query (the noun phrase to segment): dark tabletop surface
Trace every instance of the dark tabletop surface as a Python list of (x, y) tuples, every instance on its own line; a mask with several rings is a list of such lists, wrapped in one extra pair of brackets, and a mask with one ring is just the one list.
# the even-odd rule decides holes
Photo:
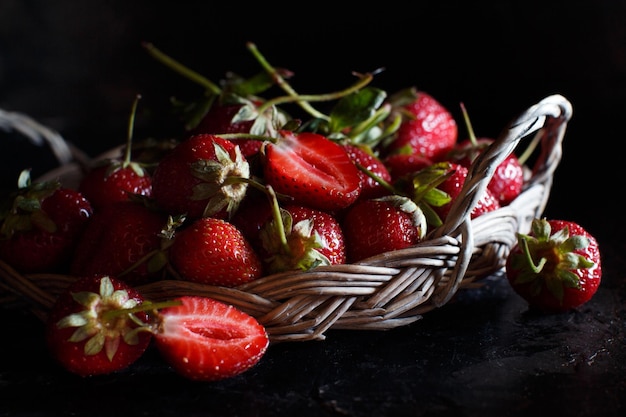
[[(406, 6), (402, 2), (344, 10), (318, 2), (300, 6), (263, 3), (256, 6), (210, 5), (203, 1), (85, 1), (0, 1), (0, 109), (23, 112), (58, 130), (70, 141), (93, 155), (124, 142), (129, 106), (137, 91), (153, 106), (175, 94), (194, 94), (194, 87), (149, 59), (138, 44), (147, 39), (212, 79), (254, 63), (243, 45), (253, 40), (275, 65), (289, 66), (301, 81), (299, 90), (329, 91), (346, 85), (351, 70), (364, 72), (385, 66), (377, 84), (390, 91), (414, 84), (432, 93), (460, 118), (459, 101), (470, 110), (474, 131), (496, 136), (513, 116), (549, 94), (561, 93), (573, 103), (574, 113), (565, 137), (563, 158), (557, 171), (546, 216), (577, 221), (597, 237), (601, 250), (604, 273), (599, 290), (588, 304), (564, 314), (541, 315), (531, 312), (501, 276), (487, 279), (482, 289), (461, 291), (450, 303), (407, 326), (387, 331), (328, 331), (324, 341), (273, 344), (257, 366), (236, 378), (214, 383), (193, 383), (176, 376), (152, 350), (126, 371), (113, 375), (83, 379), (67, 374), (50, 360), (41, 340), (42, 323), (27, 311), (0, 306), (0, 416), (109, 415), (280, 416), (621, 416), (626, 409), (626, 299), (624, 224), (620, 198), (624, 180), (621, 146), (626, 108), (626, 5), (623, 1), (477, 2), (438, 1)], [(2, 188), (10, 187), (25, 163), (44, 173), (55, 165), (44, 149), (25, 148), (8, 138), (2, 153)], [(156, 133), (148, 117), (137, 118), (137, 135)]]

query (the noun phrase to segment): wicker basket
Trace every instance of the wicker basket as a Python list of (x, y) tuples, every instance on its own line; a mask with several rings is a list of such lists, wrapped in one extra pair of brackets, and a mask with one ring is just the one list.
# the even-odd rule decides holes
[[(572, 113), (571, 103), (559, 95), (552, 95), (535, 104), (513, 120), (496, 141), (474, 163), (461, 193), (444, 224), (430, 232), (424, 241), (410, 248), (386, 253), (356, 263), (317, 268), (308, 272), (296, 271), (270, 275), (235, 288), (214, 287), (171, 278), (137, 287), (148, 299), (159, 300), (189, 294), (208, 296), (232, 304), (255, 317), (266, 327), (272, 342), (322, 340), (329, 329), (385, 330), (415, 322), (428, 312), (445, 305), (459, 290), (478, 286), (485, 277), (502, 275), (505, 258), (516, 241), (516, 232), (528, 232), (532, 219), (541, 216), (548, 201), (554, 174), (562, 156), (562, 140)], [(527, 138), (537, 140), (540, 145), (532, 167), (527, 167), (527, 181), (522, 194), (509, 205), (471, 220), (470, 213), (489, 182), (497, 165), (513, 152), (521, 141)], [(0, 303), (29, 309), (43, 319), (60, 291), (76, 278), (68, 276), (47, 274), (21, 275), (5, 263), (0, 262)], [(27, 124), (31, 129), (22, 130), (27, 136), (45, 139), (60, 157), (61, 166), (45, 175), (42, 179), (58, 177), (67, 185), (77, 184), (85, 160), (84, 155), (67, 145), (59, 135), (21, 115), (0, 112), (0, 127)]]

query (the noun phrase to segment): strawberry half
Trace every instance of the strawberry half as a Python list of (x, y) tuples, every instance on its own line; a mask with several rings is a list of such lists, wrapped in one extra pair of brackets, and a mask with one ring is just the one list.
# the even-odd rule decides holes
[(343, 147), (322, 135), (308, 132), (298, 133), (287, 131), (281, 131), (281, 137), (274, 143), (266, 142), (262, 150), (264, 155), (263, 166), (264, 177), (267, 184), (272, 186), (277, 193), (284, 194), (293, 198), (293, 202), (321, 210), (330, 211), (342, 209), (352, 204), (359, 196), (362, 189), (360, 172)]
[(269, 346), (269, 338), (265, 329), (255, 318), (232, 306), (206, 297), (184, 296), (178, 299), (181, 305), (164, 308), (159, 313), (159, 325), (154, 337), (156, 346), (162, 356), (174, 369), (177, 373), (192, 380), (215, 381), (235, 376), (249, 369), (259, 362)]
[(589, 301), (598, 289), (601, 279), (602, 272), (600, 251), (597, 240), (580, 225), (572, 221), (535, 219), (532, 224), (531, 232), (527, 235), (518, 234), (518, 243), (511, 251), (507, 258), (506, 265), (507, 278), (514, 290), (527, 301), (530, 306), (546, 312), (564, 312), (580, 306)]
[(120, 313), (119, 310), (135, 308), (144, 301), (143, 296), (124, 282), (114, 277), (104, 276), (92, 276), (77, 280), (64, 292), (59, 296), (49, 314), (46, 324), (46, 343), (53, 357), (67, 370), (84, 377), (89, 376), (107, 374), (124, 369), (136, 361), (146, 350), (152, 339), (152, 333), (145, 330), (141, 322), (148, 322), (148, 316), (145, 312), (133, 313), (126, 312)]

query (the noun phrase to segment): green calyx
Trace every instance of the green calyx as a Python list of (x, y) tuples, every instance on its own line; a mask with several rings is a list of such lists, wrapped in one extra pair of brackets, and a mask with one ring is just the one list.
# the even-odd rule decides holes
[(50, 233), (54, 233), (57, 229), (56, 225), (48, 215), (41, 209), (41, 205), (44, 199), (50, 196), (61, 187), (60, 181), (52, 181), (38, 182), (32, 183), (30, 175), (30, 170), (22, 170), (18, 179), (18, 189), (14, 192), (4, 201), (4, 205), (0, 210), (0, 238), (7, 239), (11, 237), (14, 233), (32, 230), (35, 227)]
[(314, 219), (305, 219), (294, 224), (292, 215), (286, 210), (279, 207), (278, 200), (274, 191), (271, 186), (267, 186), (267, 192), (272, 205), (273, 218), (261, 229), (260, 234), (262, 245), (269, 255), (265, 262), (270, 273), (275, 273), (296, 270), (308, 270), (323, 265), (330, 265), (330, 260), (318, 250), (324, 247), (323, 239), (314, 229)]
[(552, 234), (551, 226), (546, 219), (534, 219), (531, 228), (533, 235), (517, 234), (518, 244), (522, 252), (521, 256), (514, 257), (512, 263), (513, 269), (521, 271), (515, 280), (515, 284), (528, 284), (532, 286), (531, 295), (538, 295), (541, 291), (544, 282), (549, 291), (559, 300), (563, 299), (564, 288), (580, 288), (580, 277), (573, 271), (591, 268), (595, 263), (574, 251), (584, 249), (589, 245), (589, 240), (584, 236), (578, 235), (570, 236), (569, 229), (566, 227)]

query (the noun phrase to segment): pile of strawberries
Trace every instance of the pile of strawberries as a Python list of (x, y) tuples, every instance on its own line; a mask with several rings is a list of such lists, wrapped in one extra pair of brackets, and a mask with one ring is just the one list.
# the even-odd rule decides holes
[[(98, 161), (86, 172), (77, 191), (56, 182), (32, 182), (26, 169), (19, 178), (17, 191), (7, 199), (2, 215), (0, 258), (21, 273), (63, 273), (78, 279), (59, 299), (48, 317), (46, 339), (55, 358), (70, 371), (86, 376), (113, 372), (126, 367), (139, 358), (152, 339), (174, 370), (192, 379), (215, 380), (239, 374), (258, 362), (268, 346), (268, 334), (254, 318), (212, 299), (188, 296), (157, 304), (145, 299), (134, 287), (166, 277), (231, 288), (270, 274), (361, 261), (378, 254), (414, 245), (445, 220), (452, 202), (459, 194), (473, 160), (494, 140), (475, 137), (464, 108), (468, 138), (458, 141), (458, 127), (453, 115), (430, 94), (410, 87), (391, 96), (371, 85), (373, 74), (358, 74), (355, 84), (339, 92), (309, 96), (297, 94), (287, 82), (291, 72), (270, 66), (253, 44), (247, 45), (264, 69), (249, 80), (230, 74), (219, 86), (177, 63), (150, 44), (143, 45), (153, 57), (203, 85), (206, 94), (193, 103), (176, 103), (175, 110), (185, 126), (177, 137), (158, 140), (132, 141), (132, 127), (139, 98), (134, 102), (125, 152), (117, 158)], [(498, 168), (471, 216), (475, 217), (508, 204), (520, 194), (524, 183), (523, 163), (512, 153)], [(333, 104), (328, 115), (317, 110), (316, 103)], [(271, 98), (262, 98), (270, 89), (280, 89), (284, 94)], [(307, 117), (290, 115), (288, 105)]]

